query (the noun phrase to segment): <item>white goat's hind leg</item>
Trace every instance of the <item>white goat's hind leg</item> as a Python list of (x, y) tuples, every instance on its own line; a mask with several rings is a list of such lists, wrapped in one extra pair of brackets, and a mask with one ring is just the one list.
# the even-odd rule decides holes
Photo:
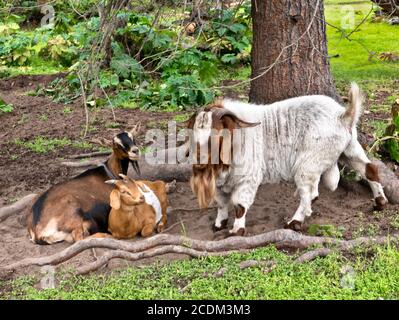
[(380, 182), (378, 172), (378, 167), (372, 163), (367, 157), (364, 151), (360, 145), (357, 141), (352, 141), (351, 143), (344, 152), (345, 156), (347, 157), (345, 160), (352, 168), (360, 173), (363, 179), (367, 180), (369, 184), (373, 194), (375, 201), (376, 205), (376, 209), (382, 210), (388, 201), (384, 193), (383, 188)]
[(311, 206), (312, 200), (317, 198), (318, 194), (318, 186), (320, 179), (320, 175), (316, 175), (304, 176), (299, 174), (295, 179), (297, 187), (300, 197), (300, 204), (291, 220), (288, 221), (285, 227), (296, 231), (300, 230), (305, 219), (305, 217), (310, 217), (312, 212)]

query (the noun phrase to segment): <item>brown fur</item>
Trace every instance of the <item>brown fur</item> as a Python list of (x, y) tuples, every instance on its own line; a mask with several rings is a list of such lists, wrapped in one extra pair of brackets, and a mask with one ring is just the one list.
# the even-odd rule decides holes
[(375, 165), (371, 163), (367, 163), (369, 164), (366, 164), (366, 178), (371, 181), (380, 182), (379, 176), (378, 173), (378, 167)]
[[(217, 100), (212, 105), (208, 106), (203, 110), (207, 112), (212, 111), (212, 128), (218, 131), (220, 135), (209, 138), (208, 146), (218, 146), (219, 158), (218, 164), (211, 164), (211, 154), (208, 155), (208, 164), (193, 164), (193, 173), (190, 182), (192, 190), (197, 197), (200, 208), (207, 208), (215, 197), (216, 187), (216, 180), (221, 172), (228, 169), (231, 163), (232, 147), (231, 139), (232, 139), (233, 130), (237, 128), (243, 128), (257, 125), (258, 123), (253, 124), (243, 121), (231, 112), (223, 108), (223, 103), (221, 100)], [(197, 114), (195, 113), (187, 122), (188, 128), (193, 130)], [(227, 129), (230, 133), (230, 137), (222, 136), (222, 130)], [(219, 139), (218, 143), (211, 144), (211, 139)], [(199, 148), (197, 148), (197, 160), (199, 160)]]
[(157, 181), (153, 182), (147, 181), (135, 181), (125, 178), (116, 182), (115, 189), (111, 192), (110, 199), (112, 209), (109, 216), (109, 230), (113, 237), (120, 239), (129, 239), (134, 238), (138, 233), (143, 237), (147, 237), (151, 235), (156, 227), (155, 214), (154, 208), (144, 202), (144, 198), (138, 188), (144, 184), (153, 191), (160, 201), (162, 212), (162, 218), (157, 227), (157, 232), (162, 232), (166, 224), (167, 220), (166, 211), (168, 204), (166, 192), (166, 184), (162, 181)]
[(236, 215), (236, 219), (237, 217), (238, 219), (242, 217), (243, 217), (243, 216), (245, 213), (245, 208), (239, 204), (238, 205), (234, 207)]
[[(110, 209), (109, 204), (109, 197), (113, 187), (104, 183), (109, 178), (104, 168), (99, 167), (87, 170), (80, 175), (68, 181), (59, 184), (52, 187), (39, 197), (27, 213), (27, 225), (29, 234), (33, 242), (41, 244), (49, 244), (61, 241), (75, 242), (87, 237), (98, 232), (106, 232), (108, 227), (108, 217)], [(129, 154), (119, 144), (113, 143), (113, 152), (105, 164), (115, 177), (127, 169)], [(122, 168), (122, 162), (124, 162), (125, 169)], [(130, 141), (134, 146), (134, 141)]]

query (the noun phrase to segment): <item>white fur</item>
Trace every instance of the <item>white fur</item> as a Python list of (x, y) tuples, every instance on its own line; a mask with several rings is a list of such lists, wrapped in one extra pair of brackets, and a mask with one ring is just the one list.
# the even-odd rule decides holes
[(144, 190), (143, 190), (139, 187), (140, 192), (141, 192), (144, 197), (146, 203), (154, 208), (156, 216), (156, 223), (157, 223), (161, 220), (162, 216), (161, 204), (158, 198), (155, 194), (149, 187), (144, 184), (143, 183)]
[[(295, 182), (300, 199), (300, 204), (292, 219), (303, 222), (306, 216), (311, 216), (311, 203), (318, 195), (318, 186), (321, 176), (328, 187), (332, 190), (336, 189), (339, 179), (339, 173), (337, 165), (338, 159), (343, 152), (348, 157), (351, 165), (365, 177), (365, 165), (370, 162), (357, 140), (356, 129), (356, 123), (360, 114), (360, 94), (357, 86), (353, 86), (351, 96), (353, 100), (347, 110), (330, 97), (318, 95), (297, 97), (285, 100), (268, 105), (258, 105), (225, 99), (222, 103), (224, 108), (230, 110), (239, 118), (248, 122), (260, 122), (261, 124), (257, 126), (240, 130), (241, 136), (241, 143), (233, 143), (233, 161), (228, 171), (216, 181), (217, 190), (215, 199), (219, 207), (216, 226), (220, 226), (220, 221), (225, 218), (228, 204), (241, 205), (247, 211), (253, 203), (259, 185), (263, 183), (277, 183), (281, 181)], [(202, 131), (195, 131), (205, 126), (209, 128), (209, 113), (202, 112), (197, 117), (196, 126), (194, 126), (194, 137), (203, 142), (209, 137)], [(374, 196), (382, 196), (386, 199), (381, 186), (378, 182), (369, 181)], [(245, 226), (245, 213), (242, 218), (236, 219), (232, 233)]]

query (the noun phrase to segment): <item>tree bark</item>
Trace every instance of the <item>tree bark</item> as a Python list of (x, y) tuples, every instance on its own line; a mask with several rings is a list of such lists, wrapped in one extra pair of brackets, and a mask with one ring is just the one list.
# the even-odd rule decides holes
[(311, 94), (325, 94), (336, 99), (337, 95), (330, 71), (327, 49), (326, 26), (324, 19), (324, 6), (322, 0), (309, 1), (303, 0), (284, 0), (268, 1), (252, 0), (253, 39), (252, 58), (252, 79), (249, 97), (251, 102), (258, 103), (270, 103), (292, 97)]

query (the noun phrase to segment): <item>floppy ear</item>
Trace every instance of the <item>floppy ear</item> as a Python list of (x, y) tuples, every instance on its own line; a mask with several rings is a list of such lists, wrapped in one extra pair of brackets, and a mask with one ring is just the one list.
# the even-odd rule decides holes
[(220, 159), (223, 164), (231, 164), (231, 156), (232, 150), (231, 137), (226, 137), (222, 138), (222, 144), (220, 148)]
[(120, 192), (116, 189), (115, 189), (111, 192), (110, 197), (110, 205), (112, 208), (117, 210), (120, 209), (121, 204), (120, 199)]

